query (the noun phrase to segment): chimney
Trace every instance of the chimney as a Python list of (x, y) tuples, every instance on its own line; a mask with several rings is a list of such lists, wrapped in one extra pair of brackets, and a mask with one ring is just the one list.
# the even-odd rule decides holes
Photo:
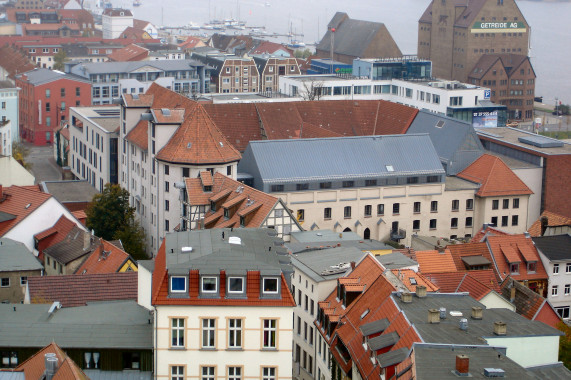
[(440, 311), (437, 309), (429, 309), (428, 312), (428, 323), (432, 324), (436, 324), (440, 322)]
[(516, 289), (514, 285), (513, 284), (512, 282), (512, 286), (510, 290), (510, 302), (514, 303), (513, 302), (515, 301), (516, 293)]
[(412, 301), (412, 294), (409, 292), (403, 292), (401, 295), (401, 301), (404, 303), (411, 303)]
[(546, 216), (542, 216), (540, 220), (541, 226), (541, 236), (545, 236), (544, 235), (548, 226), (548, 219)]
[(4, 186), (0, 185), (0, 199), (2, 199), (3, 195), (3, 187)]
[(90, 233), (86, 232), (83, 232), (84, 247), (83, 245), (83, 247), (84, 251), (88, 251), (91, 245), (91, 237)]
[(468, 376), (469, 370), (469, 357), (466, 355), (461, 354), (456, 356), (456, 372), (461, 376)]
[(426, 287), (421, 285), (417, 285), (416, 288), (416, 293), (417, 297), (422, 298), (426, 297), (427, 291)]
[(48, 380), (52, 380), (56, 373), (58, 368), (58, 359), (55, 353), (47, 353), (44, 358), (45, 368), (45, 379)]
[(355, 261), (351, 261), (350, 264), (352, 270), (354, 270), (356, 265)]
[(466, 331), (468, 328), (468, 320), (465, 318), (461, 318), (459, 321), (459, 328), (464, 331)]
[(440, 318), (441, 319), (446, 319), (446, 308), (442, 307), (441, 306), (439, 310)]
[(480, 307), (472, 307), (472, 311), (471, 318), (475, 320), (481, 320), (483, 316), (483, 309)]
[(498, 322), (494, 322), (494, 334), (497, 335), (502, 336), (506, 335), (507, 331), (507, 327), (506, 323), (501, 321), (496, 321)]

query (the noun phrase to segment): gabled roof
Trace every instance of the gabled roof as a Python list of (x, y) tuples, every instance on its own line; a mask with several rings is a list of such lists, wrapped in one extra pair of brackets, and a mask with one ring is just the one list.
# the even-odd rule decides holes
[[(487, 236), (486, 240), (494, 262), (497, 267), (500, 279), (504, 279), (509, 275), (518, 281), (540, 279), (547, 279), (548, 277), (540, 258), (531, 238), (527, 238), (524, 234), (518, 235), (496, 236)], [(519, 263), (519, 273), (510, 273), (510, 263)], [(533, 273), (529, 273), (527, 267), (528, 262), (536, 262), (536, 271)]]
[[(335, 28), (334, 43), (333, 49), (335, 53), (345, 55), (364, 58), (377, 58), (401, 56), (402, 54), (396, 43), (383, 23), (351, 19), (345, 12), (337, 12), (328, 24), (328, 30), (315, 49), (319, 50), (329, 52), (331, 48), (331, 30)], [(367, 56), (367, 52), (370, 48), (373, 41), (379, 35), (383, 41), (382, 50), (383, 54), (379, 57), (371, 57)]]
[(571, 218), (546, 210), (541, 215), (539, 219), (534, 222), (528, 231), (531, 236), (536, 237), (542, 236), (542, 232), (541, 223), (542, 218), (545, 218), (547, 222), (547, 227), (554, 227), (567, 226), (571, 227)]
[(285, 47), (281, 44), (269, 41), (263, 41), (251, 51), (250, 54), (272, 54), (279, 50), (281, 50), (289, 53), (289, 56), (292, 57), (292, 55), (290, 51)]
[(115, 8), (108, 8), (104, 10), (103, 14), (104, 16), (119, 17), (128, 17), (128, 16), (132, 17), (133, 15), (131, 11), (127, 9)]
[(148, 121), (144, 120), (140, 120), (132, 130), (126, 135), (125, 139), (138, 146), (141, 150), (146, 151), (148, 150)]
[(33, 86), (37, 86), (56, 81), (64, 79), (79, 82), (89, 83), (87, 79), (80, 77), (67, 74), (48, 69), (42, 68), (36, 68), (36, 69), (17, 75), (16, 78), (25, 82), (32, 84)]
[(392, 272), (406, 287), (410, 292), (416, 292), (416, 286), (425, 286), (428, 292), (434, 292), (439, 290), (438, 285), (432, 282), (428, 277), (416, 272), (411, 269), (393, 269)]
[(188, 110), (188, 116), (183, 123), (176, 131), (162, 149), (155, 156), (158, 160), (175, 163), (198, 164), (214, 164), (234, 162), (240, 160), (241, 156), (239, 152), (229, 143), (220, 131), (202, 106), (198, 104), (192, 109)]
[(150, 36), (145, 30), (139, 29), (132, 27), (127, 27), (126, 29), (122, 31), (120, 37), (118, 38), (126, 39), (130, 39), (136, 41), (147, 39), (150, 39)]
[(153, 25), (148, 21), (136, 19), (133, 19), (133, 27), (139, 29), (143, 29), (143, 31), (145, 27), (149, 25)]
[(430, 273), (441, 272), (456, 272), (457, 269), (449, 249), (445, 249), (442, 253), (437, 250), (415, 251), (416, 260), (419, 264), (419, 271), (424, 274)]
[(440, 292), (447, 293), (468, 292), (470, 296), (480, 301), (485, 295), (489, 294), (492, 290), (491, 288), (471, 276), (471, 271), (467, 272), (432, 273), (427, 276), (431, 281), (440, 286)]
[(527, 195), (533, 193), (525, 183), (498, 157), (488, 154), (484, 154), (456, 176), (472, 182), (480, 184), (480, 188), (476, 194), (481, 197), (515, 195)]
[(149, 54), (149, 50), (143, 47), (139, 46), (135, 44), (131, 44), (121, 49), (114, 50), (111, 54), (108, 55), (108, 58), (113, 61), (121, 62), (128, 61), (139, 61), (145, 59)]
[[(83, 230), (76, 226), (74, 226), (65, 238), (59, 242), (43, 250), (44, 255), (48, 255), (61, 264), (66, 265), (92, 252), (99, 243), (96, 238), (92, 236), (87, 236), (91, 233)], [(86, 247), (86, 240), (88, 244)]]
[(135, 272), (128, 272), (124, 273), (112, 273), (80, 274), (57, 276), (46, 276), (28, 277), (28, 284), (29, 300), (31, 304), (40, 303), (51, 303), (57, 301), (61, 303), (62, 307), (69, 307), (85, 305), (92, 302), (98, 301), (137, 300), (138, 289), (137, 288), (137, 280), (138, 274)]
[(129, 261), (133, 263), (132, 265), (136, 268), (135, 260), (125, 251), (107, 241), (100, 239), (100, 243), (97, 247), (74, 273), (82, 275), (87, 274), (93, 274), (116, 273)]
[(471, 239), (471, 243), (479, 243), (484, 241), (487, 236), (510, 235), (509, 233), (505, 232), (498, 228), (487, 225), (486, 225), (480, 229)]
[(43, 267), (33, 254), (24, 244), (7, 238), (0, 238), (0, 272), (26, 271), (33, 270), (38, 271), (38, 276)]
[(4, 187), (0, 196), (0, 213), (4, 213), (12, 215), (14, 218), (10, 217), (9, 219), (0, 219), (0, 237), (5, 235), (9, 231), (23, 220), (33, 213), (52, 196), (49, 194), (43, 193), (38, 190), (34, 190), (30, 187), (12, 186), (10, 187)]
[(219, 128), (224, 135), (226, 139), (234, 145), (241, 152), (245, 150), (249, 142), (253, 140), (262, 140), (262, 135), (256, 105), (253, 103), (230, 103), (228, 104), (203, 104), (204, 109), (206, 110), (212, 120)]
[(75, 225), (75, 223), (71, 221), (63, 215), (62, 215), (55, 224), (51, 227), (33, 236), (37, 241), (42, 241), (51, 237), (49, 243), (54, 244), (64, 239), (71, 230)]
[(14, 79), (16, 75), (25, 72), (32, 70), (36, 67), (22, 51), (18, 50), (12, 46), (6, 45), (0, 47), (0, 65), (8, 74), (8, 78)]
[(551, 261), (562, 260), (571, 260), (571, 235), (568, 234), (564, 235), (556, 235), (550, 236), (536, 237), (532, 239), (537, 249)]
[(23, 371), (26, 379), (40, 379), (44, 378), (46, 369), (45, 362), (45, 355), (49, 353), (54, 354), (58, 360), (56, 372), (52, 379), (55, 380), (87, 380), (89, 379), (79, 367), (54, 341), (16, 367), (15, 371)]
[(483, 54), (480, 58), (472, 70), (468, 75), (469, 78), (474, 78), (479, 79), (483, 78), (490, 69), (499, 61), (509, 78), (512, 74), (516, 73), (518, 68), (527, 60), (529, 59), (527, 56), (519, 54)]
[(192, 36), (188, 36), (186, 40), (178, 45), (180, 47), (183, 49), (191, 49), (197, 46), (198, 45), (204, 46), (205, 45), (203, 41), (200, 38)]

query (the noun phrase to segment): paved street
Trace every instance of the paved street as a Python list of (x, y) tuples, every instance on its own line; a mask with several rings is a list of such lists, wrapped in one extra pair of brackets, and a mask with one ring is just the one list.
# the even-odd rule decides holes
[(61, 180), (61, 171), (55, 162), (53, 155), (53, 149), (52, 145), (39, 147), (28, 143), (24, 143), (29, 150), (27, 161), (32, 164), (31, 170), (35, 178), (37, 184), (43, 181), (56, 180)]

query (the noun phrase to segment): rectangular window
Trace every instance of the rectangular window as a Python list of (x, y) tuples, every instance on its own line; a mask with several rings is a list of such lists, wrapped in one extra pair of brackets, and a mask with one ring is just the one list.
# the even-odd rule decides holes
[(393, 203), (393, 214), (399, 214), (400, 210), (400, 203)]
[(273, 319), (263, 319), (263, 349), (273, 349), (277, 348), (277, 320)]
[(451, 228), (458, 228), (458, 218), (452, 218), (451, 221)]
[(25, 285), (27, 284), (27, 276), (23, 276), (21, 277), (20, 278), (20, 285), (24, 286)]
[(284, 190), (284, 185), (271, 185), (270, 191), (273, 192), (283, 192)]
[(242, 367), (228, 367), (228, 380), (242, 380)]
[(365, 186), (377, 186), (377, 180), (375, 179), (368, 179), (370, 180), (365, 180)]
[(215, 375), (215, 367), (210, 366), (208, 367), (202, 367), (201, 372), (201, 380), (215, 380), (216, 376)]
[(551, 295), (553, 296), (557, 296), (558, 294), (558, 285), (553, 285), (551, 291)]
[(242, 319), (229, 319), (228, 322), (229, 323), (228, 328), (228, 348), (242, 348)]
[(377, 207), (377, 215), (384, 215), (384, 204), (378, 204)]
[(184, 348), (185, 346), (184, 337), (185, 339), (185, 320), (182, 318), (171, 318), (171, 347)]
[(416, 213), (420, 213), (421, 211), (421, 202), (414, 202), (413, 208), (413, 212)]
[(512, 218), (512, 226), (517, 226), (518, 224), (518, 215), (513, 215)]
[(519, 208), (519, 198), (514, 198), (512, 203), (512, 207), (515, 209)]
[(307, 183), (299, 183), (301, 184), (296, 184), (296, 191), (299, 191), (308, 190), (309, 186), (309, 184)]
[(571, 291), (571, 284), (566, 284), (564, 289), (564, 293), (565, 295), (569, 295)]
[(202, 293), (217, 293), (217, 277), (203, 277), (201, 278), (202, 284), (201, 289)]
[[(10, 287), (10, 278), (1, 278), (0, 281), (0, 287)], [(55, 261), (54, 262), (55, 264)]]
[(165, 192), (169, 192), (169, 188), (170, 186), (168, 181), (165, 181), (165, 186), (164, 184)]
[(184, 366), (171, 366), (171, 373), (170, 380), (184, 380), (185, 376), (184, 371)]
[(274, 367), (263, 367), (262, 372), (262, 380), (275, 380), (277, 379), (276, 374), (276, 368)]
[(320, 189), (327, 189), (331, 188), (332, 184), (331, 182), (321, 182), (320, 185)]
[(349, 188), (354, 186), (354, 181), (343, 181), (342, 183), (342, 187), (345, 188)]
[(314, 313), (314, 300), (311, 300), (310, 303), (310, 315), (312, 315), (313, 317)]
[(473, 210), (473, 199), (467, 199), (466, 202), (466, 210)]
[(169, 200), (165, 200), (165, 211), (169, 211), (170, 205)]
[(553, 272), (554, 274), (558, 274), (559, 272), (559, 264), (553, 264)]
[(452, 203), (452, 211), (458, 211), (459, 209), (459, 200), (453, 200)]
[(433, 212), (437, 212), (438, 210), (438, 201), (431, 201), (431, 206), (430, 211)]
[(537, 268), (537, 263), (535, 262), (531, 262), (527, 263), (527, 269), (528, 273), (535, 273)]
[(495, 216), (491, 218), (491, 225), (493, 226), (497, 226), (498, 221), (498, 217)]
[(429, 224), (429, 228), (432, 230), (437, 228), (437, 220), (435, 219), (430, 219)]
[(61, 87), (60, 92), (61, 97), (65, 97), (66, 92), (65, 89), (66, 88), (62, 88)]
[(465, 224), (466, 227), (472, 227), (473, 222), (472, 217), (466, 217)]
[(570, 310), (571, 308), (569, 306), (565, 306), (563, 307), (559, 307), (555, 308), (556, 311), (562, 319), (569, 319), (570, 315)]
[(420, 230), (420, 220), (413, 220), (413, 230), (416, 231)]
[(508, 209), (509, 207), (509, 199), (503, 199), (503, 209)]
[(417, 184), (419, 181), (418, 177), (407, 177), (407, 184)]
[(510, 266), (510, 272), (513, 274), (519, 274), (519, 263), (511, 263)]
[(186, 284), (186, 277), (180, 276), (173, 276), (171, 277), (170, 278), (170, 292), (173, 293), (184, 293), (187, 291)]
[(77, 97), (81, 96), (81, 89), (80, 87), (76, 87), (76, 96), (79, 96)]
[(325, 220), (329, 220), (331, 219), (331, 215), (332, 209), (330, 208), (325, 208), (324, 211), (324, 218)]
[(364, 212), (364, 216), (366, 217), (370, 217), (372, 214), (372, 205), (365, 205)]
[(263, 293), (266, 294), (277, 294), (279, 293), (278, 282), (278, 278), (263, 278)]
[(571, 263), (567, 263), (566, 266), (566, 273), (571, 273)]
[(351, 218), (351, 206), (345, 206), (344, 209), (344, 218)]
[(492, 209), (495, 210), (499, 209), (499, 200), (493, 200), (492, 203)]
[(169, 165), (164, 165), (164, 173), (165, 175), (169, 175)]
[(508, 216), (502, 216), (502, 220), (501, 225), (504, 226), (508, 226)]
[(228, 277), (228, 292), (231, 293), (243, 293), (244, 291), (244, 278), (240, 277)]
[(216, 326), (216, 320), (212, 318), (208, 318), (206, 319), (202, 319), (202, 348), (215, 348)]
[(165, 231), (169, 231), (170, 229), (169, 220), (165, 220)]
[(45, 108), (46, 112), (50, 112), (51, 110), (51, 106), (49, 102), (46, 102), (45, 104)]

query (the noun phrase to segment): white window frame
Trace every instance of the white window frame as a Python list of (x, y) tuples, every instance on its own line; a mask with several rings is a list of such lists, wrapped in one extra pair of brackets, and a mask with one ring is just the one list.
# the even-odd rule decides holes
[[(277, 319), (263, 319), (262, 322), (263, 333), (262, 340), (262, 349), (277, 349), (277, 327), (278, 323)], [(274, 343), (272, 346), (272, 339)], [(269, 344), (264, 343), (267, 341)], [(266, 338), (267, 335), (267, 339)], [(273, 335), (273, 339), (272, 338)]]
[(277, 378), (277, 368), (275, 367), (263, 367), (262, 370), (262, 380), (276, 380)]
[(558, 285), (553, 285), (551, 289), (551, 296), (558, 296)]
[(184, 380), (185, 376), (185, 370), (184, 366), (178, 365), (172, 365), (171, 368), (170, 380)]
[[(216, 349), (216, 319), (212, 318), (201, 318), (201, 349)], [(213, 344), (209, 344), (212, 337), (214, 339)], [(211, 321), (214, 321), (213, 326), (211, 325)]]
[(571, 263), (566, 263), (566, 273), (571, 273)]
[[(187, 284), (186, 277), (184, 276), (171, 276), (170, 279), (169, 288), (171, 293), (186, 293), (187, 291)], [(184, 289), (182, 290), (174, 290), (172, 286), (172, 280), (175, 279), (180, 279), (181, 277), (184, 281)]]
[(216, 376), (216, 367), (214, 366), (202, 366), (201, 369), (201, 380), (215, 380)]
[[(10, 287), (10, 278), (8, 277), (4, 278), (1, 278), (0, 281), (0, 287), (1, 287), (5, 288)], [(4, 281), (7, 280), (7, 285), (4, 285)]]
[(553, 264), (553, 274), (559, 274), (559, 264), (555, 263), (557, 264)]
[[(214, 294), (218, 292), (218, 277), (214, 276), (205, 276), (201, 277), (201, 293), (212, 294)], [(207, 279), (214, 279), (215, 281), (215, 290), (205, 290), (204, 287), (204, 280)]]
[(571, 291), (571, 284), (565, 284), (564, 289), (564, 295), (570, 295)]
[(242, 367), (240, 366), (230, 366), (232, 367), (228, 367), (228, 375), (227, 379), (230, 380), (242, 380)]
[[(185, 348), (185, 318), (170, 318), (171, 338), (170, 347), (177, 348)], [(182, 334), (182, 344), (180, 344), (180, 334)], [(176, 341), (173, 340), (176, 338)]]
[[(262, 288), (263, 294), (279, 294), (279, 278), (277, 277), (265, 277), (263, 278), (262, 279)], [(274, 291), (266, 291), (265, 288), (266, 288), (265, 284), (267, 280), (272, 280), (276, 282), (276, 290)]]
[[(228, 293), (231, 294), (243, 294), (245, 290), (245, 284), (244, 277), (233, 276), (229, 276), (231, 277), (228, 277)], [(232, 290), (230, 288), (231, 281), (238, 279), (241, 281), (241, 289), (240, 291)]]

